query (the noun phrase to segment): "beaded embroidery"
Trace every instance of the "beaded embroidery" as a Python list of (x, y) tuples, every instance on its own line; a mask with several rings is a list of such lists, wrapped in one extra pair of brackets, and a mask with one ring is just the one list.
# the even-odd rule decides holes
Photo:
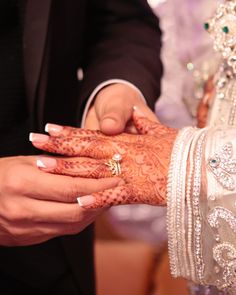
[(219, 222), (218, 219), (220, 218), (226, 221), (229, 225), (233, 232), (236, 233), (236, 216), (229, 210), (225, 208), (221, 207), (216, 207), (212, 209), (208, 215), (208, 221), (211, 227), (216, 228), (220, 227), (219, 226)]
[(218, 125), (218, 124), (235, 125), (236, 123), (236, 102), (235, 93), (236, 89), (235, 85), (236, 65), (236, 1), (228, 0), (220, 4), (219, 5), (215, 14), (208, 22), (204, 24), (205, 29), (209, 32), (213, 40), (215, 51), (219, 52), (222, 58), (221, 64), (215, 76), (215, 80), (214, 82), (216, 90), (213, 108), (217, 112), (217, 116), (212, 116), (211, 120), (211, 124)]
[[(236, 249), (231, 243), (227, 242), (223, 242), (213, 247), (213, 257), (214, 259), (222, 269), (222, 280), (219, 279), (215, 282), (219, 289), (224, 289), (230, 287), (236, 283)], [(212, 228), (218, 229), (220, 225), (219, 222), (219, 217), (227, 222), (234, 233), (236, 233), (236, 216), (229, 210), (223, 207), (217, 206), (210, 211), (207, 218), (209, 223)], [(218, 234), (216, 234), (216, 240), (219, 242), (220, 239)]]
[(236, 159), (232, 159), (233, 151), (232, 143), (228, 142), (223, 146), (219, 152), (215, 153), (215, 155), (214, 156), (209, 158), (208, 161), (208, 166), (214, 175), (217, 181), (226, 189), (231, 191), (235, 189), (235, 182), (231, 174), (236, 174)]
[(235, 74), (236, 72), (236, 29), (235, 31), (236, 23), (236, 3), (233, 1), (226, 1), (219, 5), (216, 12), (215, 16), (211, 19), (204, 25), (205, 29), (209, 32), (214, 42), (214, 49), (222, 54), (222, 57), (227, 60), (228, 65), (232, 67)]
[(235, 247), (231, 244), (227, 242), (225, 242), (215, 246), (213, 249), (213, 257), (214, 259), (219, 265), (222, 268), (223, 272), (222, 280), (217, 280), (216, 283), (219, 289), (224, 289), (230, 287), (235, 283), (236, 283), (236, 251)]

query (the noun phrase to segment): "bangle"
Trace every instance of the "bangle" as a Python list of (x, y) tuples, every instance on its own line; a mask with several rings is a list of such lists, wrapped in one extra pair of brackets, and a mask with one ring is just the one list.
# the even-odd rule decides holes
[(203, 283), (205, 265), (203, 260), (202, 247), (202, 219), (200, 211), (200, 204), (201, 182), (201, 167), (202, 161), (203, 145), (206, 135), (206, 129), (203, 129), (203, 132), (197, 142), (195, 155), (194, 162), (193, 188), (192, 194), (193, 226), (194, 231), (193, 248), (195, 266), (196, 278), (198, 282)]
[(183, 271), (184, 273), (188, 263), (184, 260), (183, 267), (181, 267), (182, 263), (184, 248), (186, 248), (185, 241), (185, 230), (184, 226), (185, 220), (184, 221), (185, 205), (184, 197), (185, 191), (185, 181), (187, 161), (188, 153), (191, 142), (195, 129), (191, 127), (187, 127), (180, 131), (176, 139), (171, 156), (170, 167), (169, 167), (167, 187), (167, 220), (168, 242), (168, 246), (170, 262), (170, 268), (172, 276), (176, 277), (180, 276)]
[(192, 184), (194, 169), (194, 156), (195, 152), (196, 144), (199, 138), (203, 131), (202, 128), (195, 133), (195, 136), (191, 144), (191, 146), (189, 154), (189, 161), (188, 159), (189, 164), (188, 175), (186, 189), (186, 199), (187, 211), (186, 209), (187, 218), (186, 216), (187, 221), (186, 225), (187, 229), (187, 233), (186, 237), (187, 241), (187, 254), (189, 266), (189, 276), (184, 276), (194, 281), (195, 281), (196, 277), (195, 272), (193, 249), (192, 244), (193, 246), (193, 225), (192, 208), (192, 204), (191, 199), (192, 195)]

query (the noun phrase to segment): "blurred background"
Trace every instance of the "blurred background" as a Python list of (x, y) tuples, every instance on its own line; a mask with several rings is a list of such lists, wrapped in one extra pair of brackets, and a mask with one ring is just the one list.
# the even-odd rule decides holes
[[(143, 205), (126, 205), (112, 208), (105, 212), (98, 220), (96, 224), (96, 260), (98, 295), (184, 295), (190, 294), (190, 286), (193, 294), (217, 294), (209, 290), (201, 290), (196, 286), (191, 285), (183, 279), (172, 279), (169, 272), (167, 249), (166, 217), (166, 208)], [(204, 84), (216, 69), (217, 65), (217, 59), (213, 50), (211, 39), (202, 26), (212, 14), (217, 3), (212, 0), (148, 0), (149, 4), (160, 20), (160, 24), (163, 34), (162, 60), (164, 67), (164, 73), (162, 81), (162, 95), (157, 100), (155, 111), (160, 121), (170, 126), (178, 128), (196, 124), (196, 108), (203, 95)]]

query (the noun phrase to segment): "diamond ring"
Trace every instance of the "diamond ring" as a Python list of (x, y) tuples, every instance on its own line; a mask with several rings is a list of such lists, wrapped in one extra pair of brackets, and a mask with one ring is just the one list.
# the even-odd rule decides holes
[(120, 165), (122, 158), (123, 157), (119, 154), (114, 154), (112, 158), (113, 159), (110, 159), (107, 163), (106, 161), (105, 165), (108, 166), (113, 176), (117, 176), (121, 174), (121, 163)]

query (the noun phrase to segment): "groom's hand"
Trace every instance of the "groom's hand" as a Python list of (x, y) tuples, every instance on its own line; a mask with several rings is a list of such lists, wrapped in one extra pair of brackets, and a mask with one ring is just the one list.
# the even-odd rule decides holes
[(116, 178), (104, 179), (99, 180), (65, 176), (61, 175), (55, 175), (44, 172), (37, 168), (48, 165), (52, 168), (55, 162), (46, 157), (47, 162), (37, 161), (35, 156), (0, 158), (0, 246), (26, 246), (40, 243), (59, 236), (77, 234), (91, 223), (101, 214), (101, 210), (95, 210), (91, 212), (81, 209), (77, 202), (77, 198), (87, 193), (88, 194), (117, 186), (120, 180)]
[(85, 124), (85, 128), (90, 129), (94, 129), (101, 130), (104, 134), (111, 135), (118, 134), (125, 131), (128, 132), (136, 133), (136, 129), (131, 121), (133, 109), (134, 105), (138, 107), (141, 112), (148, 118), (153, 121), (158, 121), (155, 115), (150, 109), (142, 98), (139, 92), (131, 87), (125, 84), (111, 84), (100, 91), (97, 95), (94, 102), (89, 111), (86, 118)]

